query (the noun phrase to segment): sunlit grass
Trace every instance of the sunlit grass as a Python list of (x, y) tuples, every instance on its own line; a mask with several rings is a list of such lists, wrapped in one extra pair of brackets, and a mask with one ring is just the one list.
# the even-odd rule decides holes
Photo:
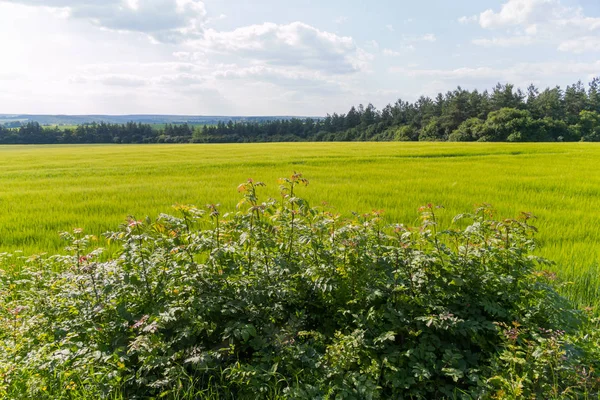
[(599, 305), (600, 269), (597, 263), (600, 258), (600, 146), (592, 144), (478, 144), (424, 143), (290, 143), (285, 144), (204, 145), (140, 145), (24, 146), (0, 147), (0, 251), (23, 250), (25, 254), (60, 251), (63, 246), (57, 233), (77, 226), (97, 235), (116, 228), (128, 215), (143, 216), (169, 212), (174, 203), (221, 203), (223, 210), (234, 210), (239, 195), (234, 188), (251, 176), (268, 184), (264, 196), (278, 196), (276, 179), (298, 170), (311, 180), (310, 186), (299, 194), (315, 204), (326, 201), (341, 213), (364, 212), (383, 208), (390, 222), (414, 223), (418, 206), (428, 203), (444, 205), (443, 215), (447, 223), (454, 214), (471, 210), (477, 203), (491, 203), (501, 216), (511, 217), (528, 210), (538, 217), (540, 254), (556, 261), (561, 278), (575, 283), (567, 290), (571, 296), (586, 305)]

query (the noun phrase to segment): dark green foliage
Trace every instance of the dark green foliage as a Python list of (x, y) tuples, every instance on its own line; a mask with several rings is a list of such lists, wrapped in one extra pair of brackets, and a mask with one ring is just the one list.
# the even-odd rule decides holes
[(551, 287), (552, 275), (540, 271), (547, 262), (531, 255), (534, 244), (530, 214), (524, 214), (517, 220), (494, 220), (492, 210), (484, 205), (471, 214), (457, 216), (450, 230), (438, 225), (438, 206), (423, 206), (418, 228), (384, 224), (379, 210), (347, 220), (325, 208), (313, 208), (296, 195), (299, 187), (309, 184), (299, 173), (281, 181), (281, 201), (259, 199), (258, 189), (265, 184), (251, 180), (237, 187), (242, 196), (237, 213), (221, 215), (217, 204), (202, 209), (191, 206), (175, 206), (178, 216), (162, 215), (156, 220), (130, 220), (118, 231), (107, 235), (123, 249), (117, 258), (102, 262), (99, 251), (88, 251), (94, 239), (78, 229), (63, 235), (69, 243), (70, 256), (30, 257), (24, 267), (8, 256), (1, 258), (0, 301), (3, 306), (0, 333), (0, 394), (8, 398), (68, 399), (79, 398), (248, 398), (333, 399), (540, 398), (581, 398), (598, 394), (598, 330), (584, 314), (573, 310)]
[(528, 111), (520, 110), (513, 108), (504, 108), (490, 113), (481, 131), (479, 141), (507, 141), (511, 142), (534, 141), (535, 135), (539, 133), (539, 126), (531, 117)]
[(353, 107), (345, 114), (333, 114), (320, 119), (278, 118), (267, 120), (256, 118), (248, 120), (223, 122), (196, 127), (187, 124), (167, 125), (161, 129), (153, 129), (151, 125), (138, 123), (116, 124), (97, 123), (81, 125), (74, 129), (43, 127), (34, 122), (12, 129), (0, 125), (0, 144), (102, 143), (224, 143), (317, 141), (478, 141), (540, 142), (545, 141), (600, 141), (600, 136), (595, 132), (600, 108), (600, 84), (598, 78), (591, 81), (587, 90), (581, 82), (569, 86), (563, 91), (560, 87), (548, 88), (541, 92), (532, 84), (525, 93), (510, 84), (498, 84), (491, 93), (465, 90), (460, 87), (445, 94), (439, 93), (435, 99), (423, 96), (413, 103), (400, 100), (378, 111), (373, 105)]
[(422, 128), (419, 137), (419, 141), (443, 141), (447, 139), (447, 135), (445, 130), (440, 120), (436, 116), (435, 118), (430, 119), (428, 123)]
[(580, 114), (579, 123), (575, 127), (576, 134), (580, 137), (582, 141), (591, 141), (596, 142), (600, 141), (600, 115), (596, 112), (583, 110)]
[(461, 124), (449, 137), (448, 141), (475, 141), (483, 136), (484, 123), (485, 122), (478, 118), (470, 118)]

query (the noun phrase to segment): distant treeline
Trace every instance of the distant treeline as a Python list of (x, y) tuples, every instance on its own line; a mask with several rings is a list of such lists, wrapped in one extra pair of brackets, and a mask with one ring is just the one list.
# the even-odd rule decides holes
[(34, 122), (12, 129), (0, 126), (0, 144), (89, 143), (220, 143), (298, 141), (546, 141), (600, 141), (600, 78), (594, 78), (587, 88), (580, 82), (562, 89), (558, 86), (541, 91), (532, 85), (524, 92), (510, 84), (499, 84), (491, 91), (470, 91), (459, 88), (433, 98), (423, 96), (413, 103), (400, 100), (378, 111), (373, 105), (353, 107), (345, 114), (333, 114), (321, 119), (297, 118), (259, 122), (226, 122), (199, 127), (169, 124), (160, 129), (153, 129), (153, 125), (137, 123), (118, 124), (98, 123), (81, 125), (72, 130), (53, 127), (43, 127)]
[(30, 121), (39, 123), (48, 126), (72, 126), (86, 124), (95, 122), (98, 123), (103, 122), (111, 124), (124, 124), (128, 122), (134, 122), (157, 125), (173, 124), (210, 125), (231, 120), (235, 122), (260, 122), (292, 118), (289, 116), (222, 116), (164, 115), (148, 114), (140, 115), (56, 115), (31, 114), (0, 114), (0, 123), (12, 127), (18, 127), (23, 123)]

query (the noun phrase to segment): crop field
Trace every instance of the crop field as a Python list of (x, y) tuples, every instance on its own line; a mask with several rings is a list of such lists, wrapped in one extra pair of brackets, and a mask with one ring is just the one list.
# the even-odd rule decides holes
[(163, 212), (169, 214), (174, 203), (203, 205), (220, 202), (223, 212), (234, 211), (238, 200), (237, 185), (251, 177), (268, 184), (260, 194), (265, 197), (279, 197), (277, 178), (288, 176), (294, 171), (302, 172), (310, 181), (308, 188), (302, 188), (299, 194), (315, 205), (327, 202), (326, 206), (346, 215), (382, 209), (388, 221), (411, 225), (416, 223), (418, 207), (428, 203), (444, 206), (439, 215), (447, 225), (457, 213), (472, 211), (475, 204), (492, 203), (500, 217), (514, 217), (524, 210), (539, 217), (535, 223), (539, 230), (540, 254), (556, 262), (554, 269), (561, 279), (572, 283), (565, 288), (565, 293), (582, 305), (599, 305), (600, 283), (598, 262), (600, 257), (600, 146), (589, 144), (508, 144), (392, 143), (289, 143), (283, 144), (197, 145), (151, 145), (0, 146), (0, 252), (21, 251), (25, 254), (61, 252), (63, 245), (57, 233), (76, 227), (100, 237), (103, 232), (116, 229), (128, 215), (154, 217)]

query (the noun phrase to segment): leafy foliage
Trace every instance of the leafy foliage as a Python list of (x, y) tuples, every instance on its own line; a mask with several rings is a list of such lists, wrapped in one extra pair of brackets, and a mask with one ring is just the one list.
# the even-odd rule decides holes
[(64, 235), (70, 256), (32, 256), (22, 265), (16, 256), (2, 255), (0, 282), (1, 319), (0, 328), (0, 393), (7, 398), (69, 399), (74, 398), (289, 398), (300, 399), (457, 398), (582, 397), (599, 394), (598, 322), (573, 309), (552, 289), (552, 274), (540, 272), (547, 261), (531, 255), (535, 230), (530, 213), (517, 219), (495, 220), (490, 206), (481, 206), (472, 214), (458, 215), (450, 229), (439, 227), (436, 206), (421, 207), (419, 227), (384, 226), (380, 210), (346, 220), (326, 207), (312, 207), (296, 193), (309, 182), (299, 173), (280, 181), (281, 200), (260, 200), (259, 191), (264, 184), (251, 179), (237, 187), (242, 197), (236, 213), (222, 215), (216, 203), (201, 209), (188, 205), (176, 205), (176, 216), (163, 214), (155, 220), (130, 218), (118, 231), (106, 234), (123, 249), (117, 258), (103, 262), (101, 249), (92, 250), (94, 238), (77, 229)]

